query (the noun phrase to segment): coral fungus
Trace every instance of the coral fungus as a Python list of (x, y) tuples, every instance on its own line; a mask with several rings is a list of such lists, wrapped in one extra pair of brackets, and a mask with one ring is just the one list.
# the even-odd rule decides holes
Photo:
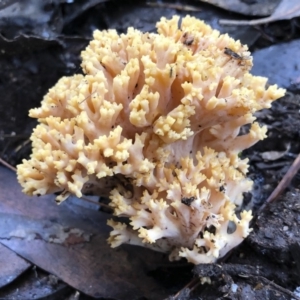
[[(256, 111), (270, 107), (272, 101), (284, 95), (284, 90), (273, 86), (266, 87), (267, 79), (251, 75), (252, 59), (246, 46), (226, 35), (222, 35), (201, 21), (189, 16), (182, 19), (179, 27), (179, 17), (175, 16), (169, 20), (163, 18), (157, 24), (158, 33), (144, 33), (130, 27), (126, 34), (118, 34), (115, 30), (95, 31), (94, 38), (82, 54), (82, 67), (85, 74), (61, 78), (44, 98), (41, 107), (30, 110), (30, 116), (40, 120), (31, 137), (33, 149), (31, 157), (18, 166), (18, 179), (25, 193), (32, 195), (60, 192), (59, 200), (64, 200), (70, 193), (80, 197), (84, 194), (95, 194), (108, 196), (116, 218), (108, 223), (113, 229), (108, 240), (112, 247), (125, 243), (140, 245), (170, 254), (170, 260), (182, 257), (195, 264), (213, 262), (241, 242), (248, 234), (252, 211), (243, 211), (238, 219), (234, 208), (242, 203), (244, 192), (251, 190), (252, 182), (246, 178), (248, 161), (239, 157), (240, 152), (266, 137), (266, 128), (258, 125), (253, 115)], [(249, 123), (249, 132), (241, 136), (240, 128)], [(119, 217), (127, 218), (128, 222), (123, 223), (116, 221)], [(234, 225), (234, 230), (228, 231), (229, 223)]]

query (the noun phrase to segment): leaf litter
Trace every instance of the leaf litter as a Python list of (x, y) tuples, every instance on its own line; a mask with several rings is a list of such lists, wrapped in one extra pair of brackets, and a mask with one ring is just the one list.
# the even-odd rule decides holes
[(278, 6), (270, 16), (265, 18), (249, 20), (230, 20), (222, 19), (218, 22), (223, 25), (257, 25), (269, 23), (281, 20), (289, 20), (293, 18), (298, 17), (300, 16), (300, 4), (299, 0), (282, 0)]
[[(33, 198), (23, 195), (14, 173), (0, 166), (0, 188), (2, 192), (0, 198), (1, 227), (0, 234), (0, 243), (4, 245), (32, 263), (49, 272), (76, 289), (95, 298), (137, 299), (145, 294), (149, 295), (149, 299), (157, 299), (158, 295), (166, 295), (170, 293), (145, 273), (148, 264), (143, 261), (146, 256), (153, 266), (167, 262), (167, 258), (160, 254), (146, 249), (139, 249), (139, 255), (134, 254), (129, 246), (113, 251), (106, 242), (109, 230), (106, 222), (109, 215), (82, 207), (77, 207), (67, 202), (59, 206), (55, 205), (54, 196), (49, 196), (37, 198)], [(64, 232), (65, 228), (77, 228), (76, 235), (77, 239), (67, 243), (70, 231)]]
[[(63, 280), (75, 288), (95, 298), (103, 296), (119, 299), (126, 297), (132, 299), (132, 295), (145, 296), (149, 299), (160, 299), (169, 294), (179, 295), (164, 287), (163, 281), (170, 283), (170, 276), (176, 276), (181, 288), (185, 285), (180, 266), (172, 265), (172, 272), (168, 272), (170, 267), (160, 254), (144, 251), (140, 248), (126, 247), (116, 250), (112, 250), (106, 245), (107, 231), (105, 221), (108, 216), (102, 212), (87, 210), (70, 202), (59, 208), (60, 214), (54, 204), (53, 197), (37, 199), (26, 199), (19, 191), (16, 195), (18, 188), (16, 182), (8, 188), (6, 185), (4, 190), (5, 206), (1, 206), (1, 212), (7, 214), (7, 220), (17, 219), (28, 225), (28, 219), (35, 220), (48, 220), (51, 225), (59, 224), (60, 228), (76, 228), (91, 235), (91, 241), (81, 241), (72, 245), (51, 243), (46, 237), (40, 238), (36, 233), (38, 227), (27, 227), (24, 233), (34, 232), (31, 240), (27, 240), (19, 232), (17, 237), (4, 238), (3, 242), (37, 265), (50, 272), (59, 276)], [(49, 57), (34, 55), (38, 59), (29, 63), (21, 57), (14, 56), (14, 60), (3, 58), (4, 65), (10, 70), (15, 70), (14, 74), (10, 79), (5, 69), (2, 74), (3, 81), (12, 83), (1, 93), (6, 96), (5, 91), (9, 91), (8, 103), (24, 103), (15, 99), (22, 98), (14, 96), (16, 82), (27, 82), (30, 77), (35, 86), (41, 86), (48, 81), (41, 76), (51, 69), (52, 79), (48, 82), (49, 86), (64, 72), (71, 74), (75, 68), (78, 53), (88, 39), (83, 37), (77, 44), (78, 39), (64, 37), (49, 41), (33, 35), (18, 35), (8, 35), (2, 39), (2, 44), (9, 51), (19, 50), (21, 55), (27, 46), (32, 47), (27, 50), (31, 51), (46, 49), (40, 53)], [(265, 152), (273, 150), (280, 152), (286, 150), (280, 146), (281, 141), (284, 145), (292, 140), (291, 149), (275, 163), (286, 165), (274, 166), (274, 172), (270, 168), (275, 165), (273, 161), (265, 162), (266, 169), (259, 169), (257, 161), (252, 165), (249, 176), (263, 174), (264, 181), (257, 180), (261, 199), (270, 192), (275, 183), (282, 177), (291, 159), (288, 155), (293, 155), (300, 151), (297, 130), (296, 108), (292, 107), (288, 110), (289, 105), (281, 101), (274, 104), (273, 112), (265, 115), (258, 116), (260, 122), (264, 122), (268, 125), (270, 138), (264, 143), (253, 149), (250, 158)], [(188, 300), (191, 288), (198, 295), (207, 299), (215, 299), (217, 294), (221, 296), (230, 295), (234, 299), (238, 297), (254, 297), (260, 293), (281, 293), (282, 299), (290, 299), (285, 288), (295, 290), (295, 270), (293, 264), (287, 271), (285, 265), (291, 263), (292, 256), (285, 256), (286, 259), (280, 267), (287, 274), (291, 275), (291, 280), (282, 282), (275, 279), (276, 284), (282, 285), (284, 289), (280, 291), (280, 287), (274, 286), (270, 288), (273, 277), (265, 274), (262, 278), (252, 275), (247, 278), (237, 278), (233, 272), (228, 276), (225, 271), (223, 282), (219, 280), (213, 281), (211, 286), (206, 284), (185, 289), (181, 296)], [(257, 248), (255, 243), (249, 244), (247, 239), (242, 246), (238, 248), (228, 262), (238, 263), (240, 255), (244, 257), (243, 264), (255, 264), (250, 253), (256, 252), (257, 264), (271, 269), (270, 265), (264, 265), (265, 262), (274, 259), (274, 255), (269, 257), (263, 257), (264, 247), (268, 247), (268, 240), (273, 239), (274, 235), (267, 228), (263, 233), (266, 243)], [(107, 2), (106, 10), (101, 19), (109, 27), (115, 27), (121, 31), (132, 24), (132, 19), (127, 16), (131, 6), (127, 3), (122, 6)], [(175, 9), (166, 10), (151, 9), (141, 11), (135, 3), (134, 20), (138, 27), (142, 26), (152, 28), (157, 18), (166, 13), (174, 14)], [(277, 73), (286, 74), (286, 71), (278, 72), (279, 67), (274, 71), (266, 71), (277, 61), (285, 61), (285, 65), (292, 70), (292, 64), (286, 63), (295, 61), (296, 56), (289, 53), (287, 60), (280, 58), (285, 50), (290, 48), (288, 44), (279, 50), (278, 54), (266, 54), (264, 70), (274, 83), (273, 74)], [(43, 90), (29, 89), (29, 82), (27, 87), (23, 88), (20, 96), (29, 95), (28, 105), (40, 100)], [(13, 115), (20, 124), (28, 124), (24, 119), (15, 116), (20, 111), (26, 112), (28, 108), (18, 109), (14, 107), (9, 111), (10, 106), (2, 106), (8, 116)], [(3, 119), (4, 128), (9, 125), (11, 130), (25, 127)], [(211, 12), (204, 4), (197, 16), (210, 16)], [(209, 22), (216, 28), (218, 17), (212, 16)], [(93, 20), (90, 26), (82, 26), (83, 32), (89, 32), (94, 25)], [(276, 223), (274, 228), (283, 230), (284, 226), (293, 227), (282, 223)], [(100, 3), (91, 10), (99, 13), (104, 6)], [(288, 82), (298, 83), (299, 76), (291, 76)], [(80, 17), (80, 11), (70, 24), (70, 29)], [(15, 161), (19, 160), (26, 154), (16, 151), (19, 157)], [(235, 37), (242, 31), (233, 27)], [(52, 57), (59, 57), (60, 64), (56, 64)], [(59, 29), (59, 23), (54, 23), (54, 31)], [(255, 288), (262, 284), (266, 286), (260, 290)], [(274, 215), (280, 212), (281, 207), (277, 210), (273, 210)], [(23, 67), (28, 68), (28, 73), (24, 74)], [(291, 235), (292, 231), (288, 230), (282, 232)], [(111, 291), (105, 293), (102, 288), (106, 288)], [(300, 180), (295, 177), (294, 185)], [(65, 8), (73, 6), (65, 3)], [(265, 222), (254, 226), (261, 227)], [(284, 249), (292, 247), (289, 243)], [(34, 95), (30, 94), (30, 90), (34, 90)], [(43, 62), (45, 69), (40, 69)], [(281, 236), (281, 238), (287, 238), (286, 234)], [(18, 77), (21, 73), (25, 78)], [(234, 283), (239, 289), (235, 290)], [(19, 45), (26, 45), (22, 49)], [(156, 284), (152, 284), (154, 277)], [(274, 114), (276, 108), (278, 115)], [(62, 30), (66, 33), (71, 31)], [(283, 209), (289, 210), (288, 206)], [(295, 217), (297, 221), (297, 211)], [(124, 291), (128, 293), (123, 295)], [(245, 33), (249, 32), (248, 28)]]

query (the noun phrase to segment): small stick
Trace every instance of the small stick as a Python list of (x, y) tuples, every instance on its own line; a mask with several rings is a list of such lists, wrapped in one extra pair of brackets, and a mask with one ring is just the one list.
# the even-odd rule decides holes
[(300, 300), (300, 296), (299, 298), (296, 294), (289, 290), (273, 282), (262, 276), (254, 276), (251, 278), (255, 278), (258, 281), (263, 283), (263, 284), (272, 286), (274, 289), (280, 291), (280, 292), (285, 294), (291, 297), (291, 299)]
[(265, 202), (260, 208), (257, 213), (257, 215), (261, 213), (269, 203), (272, 203), (285, 189), (290, 183), (293, 178), (300, 169), (300, 152), (299, 154), (289, 169), (280, 182), (268, 198)]
[(5, 161), (1, 158), (0, 159), (0, 163), (2, 164), (11, 170), (15, 172), (17, 171), (17, 169)]
[(80, 196), (82, 197), (78, 198), (88, 202), (92, 203), (99, 206), (102, 206), (102, 204), (98, 202), (92, 200), (84, 196)]
[(180, 294), (184, 289), (189, 288), (190, 290), (191, 291), (195, 289), (200, 283), (200, 279), (197, 277), (195, 278), (194, 278), (180, 290), (173, 296), (172, 300), (177, 300), (180, 295)]
[(92, 203), (96, 205), (104, 207), (112, 210), (112, 209), (109, 205), (99, 202), (94, 201), (84, 196), (83, 196), (78, 199), (81, 199), (88, 202)]
[(89, 93), (91, 94), (87, 96), (81, 101), (77, 103), (80, 104), (81, 104), (94, 94), (98, 92), (96, 91), (91, 93)]
[(186, 11), (201, 11), (201, 9), (195, 6), (188, 5), (184, 5), (171, 3), (162, 3), (150, 2), (146, 2), (147, 5), (152, 7), (156, 7), (167, 8), (179, 10)]

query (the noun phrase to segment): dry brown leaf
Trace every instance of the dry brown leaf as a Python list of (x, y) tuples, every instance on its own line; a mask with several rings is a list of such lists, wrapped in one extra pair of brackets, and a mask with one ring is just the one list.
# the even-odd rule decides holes
[[(252, 72), (255, 75), (267, 77), (270, 84), (276, 84), (289, 90), (294, 91), (298, 94), (300, 90), (300, 39), (297, 39), (284, 43), (277, 44), (263, 49), (257, 50), (253, 53), (253, 58), (254, 64)], [(290, 132), (294, 132), (295, 128), (300, 128), (300, 121), (299, 114), (296, 112), (300, 109), (299, 102), (296, 98), (292, 101), (296, 105), (287, 108), (280, 114), (288, 114), (288, 117), (282, 118), (279, 124), (283, 127), (288, 136), (292, 136)], [(295, 115), (293, 121), (295, 126), (291, 126), (291, 121), (290, 117)], [(284, 107), (280, 108), (284, 110)]]
[(31, 264), (19, 256), (14, 252), (7, 248), (1, 244), (0, 245), (0, 289), (5, 286), (9, 284), (31, 267)]
[(0, 299), (20, 299), (25, 300), (34, 299), (45, 300), (66, 299), (66, 296), (71, 292), (71, 288), (64, 283), (58, 280), (58, 278), (43, 271), (34, 267), (29, 270), (14, 283), (0, 289)]
[[(153, 278), (147, 275), (148, 263), (153, 268), (159, 264), (164, 264), (168, 261), (164, 255), (144, 248), (134, 247), (123, 247), (119, 249), (111, 249), (106, 241), (109, 234), (109, 229), (106, 223), (110, 215), (97, 211), (74, 205), (67, 200), (60, 206), (55, 205), (54, 194), (40, 197), (30, 197), (21, 193), (21, 188), (17, 182), (15, 173), (0, 166), (0, 244), (4, 245), (22, 257), (44, 270), (54, 275), (77, 290), (92, 297), (99, 298), (124, 300), (131, 299), (139, 299), (147, 295), (147, 299), (163, 299), (170, 293)], [(72, 228), (77, 230), (71, 232)]]
[(237, 13), (243, 14), (249, 16), (256, 16), (262, 17), (271, 15), (274, 11), (277, 6), (280, 2), (280, 0), (262, 0), (256, 1), (234, 0), (199, 0), (202, 2), (208, 3), (215, 6), (219, 7), (225, 10), (230, 11)]
[(300, 4), (299, 0), (282, 0), (271, 16), (264, 18), (252, 20), (232, 20), (222, 19), (218, 22), (223, 25), (256, 25), (268, 23), (273, 22), (280, 20), (287, 20), (300, 16)]

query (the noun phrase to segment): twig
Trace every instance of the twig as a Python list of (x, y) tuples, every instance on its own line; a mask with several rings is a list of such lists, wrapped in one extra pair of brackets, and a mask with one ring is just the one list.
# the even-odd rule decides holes
[(196, 12), (197, 11), (201, 11), (201, 9), (197, 7), (189, 5), (185, 5), (170, 3), (164, 3), (150, 2), (146, 2), (147, 5), (153, 7), (167, 8), (179, 10), (186, 11), (192, 11)]
[(265, 209), (267, 205), (275, 200), (284, 190), (290, 183), (293, 178), (299, 170), (300, 168), (300, 152), (299, 154), (289, 169), (280, 182), (268, 198), (265, 202), (260, 208), (257, 213), (258, 216), (264, 209)]
[(194, 278), (180, 290), (172, 297), (172, 300), (174, 300), (178, 299), (178, 298), (185, 289), (189, 289), (190, 292), (194, 290), (200, 283), (200, 281), (198, 277), (196, 277)]
[(78, 199), (81, 199), (88, 202), (92, 203), (96, 205), (104, 207), (108, 209), (109, 209), (113, 210), (112, 209), (109, 205), (99, 202), (94, 201), (84, 196), (83, 196)]
[(77, 103), (80, 104), (81, 104), (94, 94), (98, 92), (96, 91), (91, 93), (89, 93), (91, 94), (87, 96), (81, 101)]
[[(104, 205), (105, 207), (105, 204), (102, 204), (99, 202), (94, 201), (84, 196), (81, 196), (79, 199), (92, 203), (96, 205), (100, 206)], [(73, 196), (77, 197), (74, 195), (73, 195)]]
[(5, 166), (11, 170), (15, 172), (18, 170), (7, 162), (5, 161), (1, 158), (0, 159), (0, 163)]
[(262, 282), (263, 284), (272, 286), (274, 289), (279, 291), (291, 297), (291, 299), (300, 300), (300, 297), (299, 297), (295, 294), (289, 290), (273, 282), (262, 276), (254, 276), (250, 279), (256, 279), (258, 281)]
[(235, 20), (221, 19), (219, 20), (219, 24), (224, 25), (245, 25), (243, 26), (250, 25), (258, 25), (267, 23), (277, 21), (272, 19), (274, 18), (268, 17), (264, 18), (263, 18), (255, 20)]
[(257, 26), (253, 26), (261, 35), (261, 36), (270, 42), (274, 43), (275, 39), (271, 36), (268, 35), (260, 26), (256, 25)]

